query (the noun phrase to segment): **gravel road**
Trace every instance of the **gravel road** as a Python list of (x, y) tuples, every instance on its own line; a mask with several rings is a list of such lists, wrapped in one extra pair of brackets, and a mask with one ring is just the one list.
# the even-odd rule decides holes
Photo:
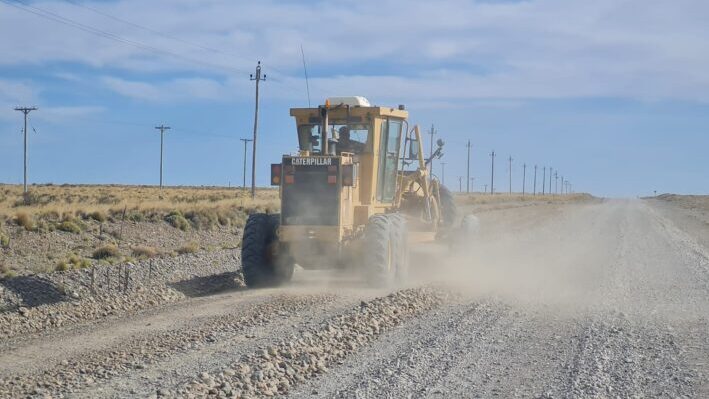
[(480, 212), (481, 232), (463, 253), (451, 254), (433, 245), (417, 249), (411, 285), (392, 292), (367, 288), (351, 278), (322, 272), (297, 272), (291, 286), (280, 289), (235, 290), (181, 300), (97, 321), (62, 326), (50, 332), (17, 336), (0, 345), (0, 397), (247, 397), (287, 395), (295, 398), (506, 397), (558, 398), (563, 397), (709, 397), (709, 246), (688, 210), (673, 210), (648, 200), (610, 200), (575, 204), (541, 204)]

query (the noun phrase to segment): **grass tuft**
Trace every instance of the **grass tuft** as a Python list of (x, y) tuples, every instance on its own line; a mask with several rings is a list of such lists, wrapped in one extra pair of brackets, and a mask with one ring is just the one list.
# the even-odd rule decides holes
[(66, 232), (77, 234), (81, 232), (81, 228), (75, 221), (69, 220), (64, 220), (66, 221), (62, 221), (58, 226), (57, 224), (57, 229)]
[(195, 242), (190, 242), (177, 249), (177, 253), (181, 255), (187, 254), (191, 254), (197, 252), (199, 249), (199, 245)]
[(155, 257), (159, 254), (158, 250), (152, 247), (146, 246), (141, 246), (143, 245), (139, 246), (136, 246), (132, 248), (132, 252), (133, 256), (140, 258), (151, 258)]
[(110, 245), (105, 245), (98, 248), (93, 252), (92, 257), (96, 259), (102, 260), (100, 259), (114, 258), (119, 256), (119, 252), (118, 247), (112, 244), (108, 244)]
[(15, 216), (15, 223), (23, 228), (28, 231), (32, 231), (36, 228), (32, 216), (25, 212), (18, 212)]

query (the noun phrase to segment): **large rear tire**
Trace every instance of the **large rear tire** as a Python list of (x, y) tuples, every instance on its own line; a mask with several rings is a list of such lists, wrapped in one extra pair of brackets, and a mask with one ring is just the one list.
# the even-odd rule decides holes
[(392, 237), (395, 249), (396, 259), (395, 280), (398, 285), (404, 284), (408, 280), (409, 264), (409, 249), (408, 238), (407, 221), (404, 215), (397, 213), (389, 215), (392, 227)]
[(371, 217), (365, 229), (363, 258), (368, 280), (371, 285), (379, 287), (388, 287), (405, 282), (408, 276), (408, 241), (406, 219), (402, 214), (379, 214)]
[(458, 210), (452, 194), (445, 186), (441, 185), (439, 188), (442, 222), (441, 220), (441, 225), (445, 227), (452, 227), (456, 222), (458, 218)]
[(365, 229), (364, 235), (363, 260), (367, 279), (371, 285), (381, 287), (391, 285), (395, 277), (395, 251), (393, 247), (391, 219), (385, 214), (378, 214), (371, 217)]
[(272, 215), (259, 213), (250, 215), (245, 226), (242, 241), (242, 269), (245, 283), (249, 287), (275, 286), (290, 281), (294, 268), (293, 259), (286, 253), (282, 253), (276, 234), (280, 219), (279, 215)]

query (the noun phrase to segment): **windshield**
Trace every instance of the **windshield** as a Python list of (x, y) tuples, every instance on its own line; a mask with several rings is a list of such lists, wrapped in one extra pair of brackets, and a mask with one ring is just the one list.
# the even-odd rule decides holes
[[(371, 146), (369, 142), (370, 132), (369, 124), (345, 124), (334, 120), (333, 123), (328, 125), (328, 139), (336, 143), (336, 153), (348, 152), (357, 154), (362, 153), (371, 152)], [(322, 148), (321, 137), (321, 125), (317, 124), (309, 124), (307, 125), (300, 125), (298, 129), (299, 139), (299, 147), (301, 150), (308, 151), (315, 153), (320, 153)]]

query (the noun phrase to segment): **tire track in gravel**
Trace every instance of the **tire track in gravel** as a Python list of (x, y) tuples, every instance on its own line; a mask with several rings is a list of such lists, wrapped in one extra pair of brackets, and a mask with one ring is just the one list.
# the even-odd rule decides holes
[(22, 374), (9, 375), (0, 380), (0, 396), (14, 397), (19, 396), (52, 394), (70, 394), (84, 387), (93, 385), (98, 381), (107, 380), (145, 368), (148, 364), (168, 358), (175, 353), (193, 350), (225, 340), (243, 332), (247, 326), (264, 325), (281, 320), (287, 315), (296, 313), (316, 304), (331, 303), (334, 295), (305, 295), (297, 296), (281, 294), (266, 302), (252, 304), (232, 314), (196, 318), (187, 326), (181, 328), (156, 331), (131, 337), (106, 348), (82, 353), (76, 357), (63, 360), (58, 367), (50, 368), (30, 375)]
[(399, 397), (404, 397), (426, 393), (458, 360), (454, 355), (463, 344), (470, 343), (477, 344), (490, 335), (502, 316), (501, 311), (486, 303), (474, 303), (463, 307), (457, 303), (432, 310), (395, 328), (383, 336), (378, 342), (347, 360), (331, 374), (307, 384), (290, 393), (289, 397), (336, 398), (363, 397), (389, 397), (391, 392), (396, 392)]

